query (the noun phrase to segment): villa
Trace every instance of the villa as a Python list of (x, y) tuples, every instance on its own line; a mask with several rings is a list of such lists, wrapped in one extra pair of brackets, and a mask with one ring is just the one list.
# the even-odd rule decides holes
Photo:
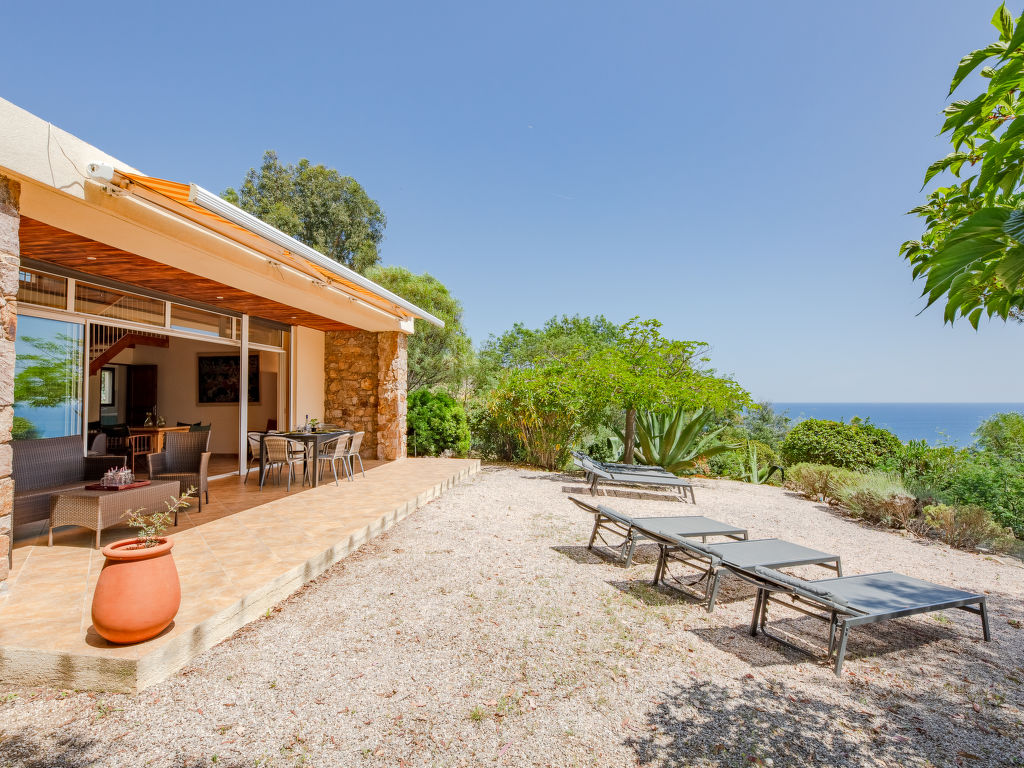
[[(143, 686), (145, 649), (110, 648), (89, 634), (88, 602), (102, 558), (92, 546), (93, 531), (59, 528), (56, 547), (39, 540), (50, 522), (45, 504), (20, 504), (19, 488), (38, 487), (36, 475), (68, 462), (79, 467), (103, 435), (128, 446), (123, 459), (144, 468), (146, 454), (159, 452), (169, 432), (208, 430), (210, 501), (175, 535), (184, 602), (175, 631), (161, 639), (164, 671), (179, 667), (194, 652), (163, 648), (181, 634), (197, 649), (207, 647), (321, 571), (377, 531), (476, 466), (476, 461), (397, 461), (406, 457), (407, 339), (417, 318), (440, 325), (434, 316), (196, 185), (152, 177), (0, 98), (0, 358), (0, 678), (103, 687)], [(358, 482), (289, 493), (271, 483), (247, 482), (253, 462), (251, 433), (301, 428), (313, 420), (363, 434), (360, 455), (370, 472)], [(190, 551), (199, 546), (213, 550), (224, 581), (217, 589), (191, 583)], [(239, 526), (245, 513), (252, 516), (244, 537), (225, 526)], [(130, 535), (123, 529), (103, 536), (105, 542)], [(335, 510), (357, 515), (342, 525)], [(244, 559), (263, 549), (259, 565)], [(213, 617), (219, 629), (202, 628)], [(223, 547), (214, 545), (221, 525)]]

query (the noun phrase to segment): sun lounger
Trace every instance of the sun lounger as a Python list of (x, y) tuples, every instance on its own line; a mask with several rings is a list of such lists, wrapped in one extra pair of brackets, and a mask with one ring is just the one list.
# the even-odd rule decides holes
[(834, 672), (840, 676), (846, 652), (849, 631), (855, 627), (913, 615), (954, 608), (980, 615), (984, 639), (989, 642), (990, 634), (985, 596), (943, 586), (890, 571), (870, 574), (807, 581), (761, 566), (738, 568), (729, 566), (736, 574), (759, 587), (749, 633), (756, 636), (758, 630), (778, 642), (806, 653), (808, 650), (768, 631), (767, 626), (769, 604), (776, 593), (790, 597), (784, 605), (799, 612), (829, 623), (829, 643), (826, 658), (835, 657)]
[(689, 495), (691, 501), (695, 504), (695, 497), (692, 483), (669, 472), (663, 468), (639, 465), (609, 464), (598, 462), (579, 452), (572, 452), (574, 462), (583, 469), (590, 484), (590, 495), (596, 495), (600, 481), (631, 485), (664, 486), (675, 488), (684, 499)]
[(666, 582), (667, 569), (670, 562), (677, 562), (704, 572), (696, 581), (683, 585), (690, 588), (706, 580), (703, 598), (706, 602), (708, 612), (713, 611), (722, 575), (735, 570), (751, 569), (759, 565), (776, 569), (812, 565), (817, 565), (842, 575), (841, 556), (820, 551), (798, 544), (775, 538), (735, 541), (708, 544), (677, 536), (666, 530), (651, 526), (643, 534), (659, 543), (661, 550), (653, 581), (654, 585), (677, 586)]
[[(701, 516), (647, 517), (631, 517), (604, 506), (595, 506), (570, 495), (569, 499), (579, 507), (594, 516), (594, 527), (587, 547), (592, 550), (597, 539), (606, 545), (619, 550), (618, 559), (623, 560), (628, 568), (631, 564), (637, 541), (648, 537), (644, 531), (651, 530), (667, 531), (676, 536), (698, 538), (705, 542), (708, 537), (721, 536), (736, 540), (746, 540), (748, 535), (747, 530), (733, 526)], [(606, 530), (624, 537), (621, 543), (611, 544), (603, 537)]]

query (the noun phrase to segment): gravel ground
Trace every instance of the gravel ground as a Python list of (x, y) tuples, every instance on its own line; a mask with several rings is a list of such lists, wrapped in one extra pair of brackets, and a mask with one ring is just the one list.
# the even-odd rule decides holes
[[(697, 506), (632, 497), (607, 500), (624, 511), (649, 515), (698, 513), (750, 528), (752, 536), (777, 536), (842, 554), (848, 574), (890, 569), (990, 595), (993, 643), (982, 643), (978, 618), (956, 611), (855, 630), (844, 675), (838, 680), (827, 665), (746, 633), (752, 590), (731, 580), (712, 615), (679, 593), (651, 589), (652, 551), (642, 548), (631, 570), (585, 550), (591, 521), (565, 499), (577, 478), (533, 471), (487, 466), (482, 474), (420, 510), (283, 603), (272, 615), (241, 630), (169, 680), (134, 696), (0, 688), (0, 766), (473, 766), (1024, 765), (1024, 571), (1018, 561), (956, 551), (942, 545), (864, 526), (780, 489), (722, 481), (697, 481)], [(809, 639), (822, 639), (822, 624), (780, 616), (789, 630)]]

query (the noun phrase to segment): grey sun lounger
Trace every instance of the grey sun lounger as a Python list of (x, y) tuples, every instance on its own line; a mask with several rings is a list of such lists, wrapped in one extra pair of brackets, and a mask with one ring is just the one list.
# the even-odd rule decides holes
[(628, 485), (667, 486), (675, 489), (684, 500), (689, 493), (690, 501), (695, 504), (695, 497), (692, 483), (669, 472), (663, 468), (638, 465), (608, 464), (597, 462), (584, 454), (576, 452), (572, 454), (575, 463), (583, 469), (590, 484), (590, 495), (596, 495), (601, 481)]
[(702, 577), (684, 586), (692, 587), (706, 580), (703, 599), (709, 612), (713, 611), (722, 576), (727, 573), (748, 570), (761, 566), (776, 569), (812, 565), (816, 565), (842, 574), (841, 556), (824, 552), (795, 543), (773, 538), (707, 544), (701, 543), (654, 528), (645, 531), (646, 536), (657, 541), (661, 550), (653, 581), (654, 585), (676, 586), (665, 581), (669, 562), (678, 562), (703, 572)]
[[(605, 506), (595, 506), (575, 497), (569, 496), (570, 501), (594, 516), (594, 527), (587, 547), (592, 550), (598, 538), (605, 545), (619, 550), (618, 559), (623, 560), (628, 568), (631, 564), (637, 541), (648, 538), (647, 531), (665, 531), (675, 536), (700, 539), (706, 542), (708, 537), (720, 536), (736, 540), (746, 540), (748, 536), (747, 530), (701, 516), (645, 517), (631, 517)], [(623, 537), (621, 543), (611, 544), (603, 537), (606, 530)]]
[(891, 571), (810, 581), (806, 581), (763, 566), (733, 569), (739, 576), (759, 587), (749, 632), (755, 637), (759, 630), (772, 639), (802, 652), (809, 653), (807, 649), (769, 632), (767, 626), (769, 604), (776, 593), (788, 596), (785, 606), (801, 613), (827, 622), (829, 626), (829, 642), (826, 660), (835, 657), (834, 673), (841, 675), (850, 630), (856, 627), (929, 612), (955, 608), (980, 615), (984, 640), (991, 640), (985, 596), (936, 584)]

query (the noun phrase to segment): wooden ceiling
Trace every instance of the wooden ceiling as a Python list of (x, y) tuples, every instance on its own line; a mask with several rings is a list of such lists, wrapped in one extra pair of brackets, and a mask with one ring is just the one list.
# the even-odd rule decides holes
[(300, 325), (324, 331), (352, 329), (351, 326), (229, 286), (51, 226), (23, 216), (20, 222), (20, 251), (23, 256), (93, 275), (207, 304), (292, 325)]

